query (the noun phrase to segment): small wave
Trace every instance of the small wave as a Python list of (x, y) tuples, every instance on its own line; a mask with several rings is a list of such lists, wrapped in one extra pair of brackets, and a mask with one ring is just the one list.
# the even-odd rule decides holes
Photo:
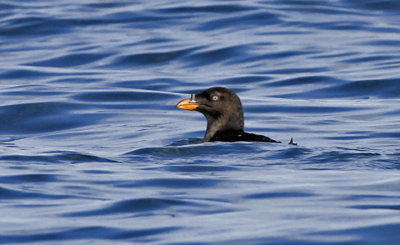
[(266, 106), (254, 106), (248, 107), (247, 106), (246, 111), (251, 112), (262, 112), (267, 113), (276, 112), (285, 113), (289, 113), (298, 114), (296, 113), (305, 114), (321, 114), (339, 112), (345, 112), (352, 111), (365, 110), (369, 109), (367, 107), (343, 106), (307, 106), (300, 106), (302, 105), (296, 106), (297, 105), (289, 106), (291, 105), (283, 106), (268, 105)]
[(343, 62), (352, 64), (357, 63), (357, 64), (364, 63), (381, 63), (382, 61), (386, 61), (390, 63), (392, 61), (398, 61), (400, 57), (399, 56), (385, 55), (374, 55), (372, 56), (370, 55), (366, 57), (359, 57), (355, 58), (353, 57), (349, 59), (341, 61)]
[(234, 61), (239, 57), (245, 53), (246, 53), (247, 47), (244, 45), (235, 45), (237, 46), (232, 46), (208, 50), (204, 50), (191, 53), (191, 54), (185, 57), (185, 61), (187, 62), (188, 66), (195, 66), (208, 65), (216, 63), (225, 62), (235, 63)]
[(214, 20), (208, 21), (199, 25), (194, 29), (198, 31), (211, 31), (223, 29), (235, 29), (235, 31), (241, 30), (247, 28), (250, 26), (260, 26), (271, 25), (276, 24), (280, 22), (280, 17), (274, 13), (270, 13), (266, 11), (261, 12), (255, 12), (232, 16), (233, 17), (227, 17), (219, 18)]
[(0, 161), (26, 162), (38, 162), (55, 163), (66, 162), (71, 163), (94, 162), (117, 162), (113, 160), (92, 155), (84, 154), (73, 152), (51, 152), (44, 155), (6, 155), (0, 156)]
[(368, 209), (377, 210), (391, 210), (400, 211), (400, 205), (353, 205), (355, 206), (350, 206), (350, 208), (365, 210), (370, 210)]
[(341, 80), (333, 77), (321, 76), (302, 76), (294, 78), (293, 78), (271, 82), (267, 82), (263, 84), (263, 86), (268, 87), (280, 87), (291, 86), (289, 87), (295, 86), (299, 86), (311, 84), (319, 85), (323, 84), (323, 85), (327, 84), (331, 85), (340, 84), (346, 83), (348, 81)]
[(171, 199), (149, 198), (142, 198), (140, 199), (133, 199), (120, 201), (112, 204), (103, 208), (86, 211), (81, 211), (69, 213), (64, 214), (63, 216), (68, 217), (83, 217), (90, 216), (107, 215), (111, 215), (121, 213), (133, 213), (153, 211), (156, 210), (169, 209), (173, 208), (177, 206), (183, 206), (187, 207), (192, 206), (200, 206), (192, 202)]
[(396, 131), (390, 132), (379, 132), (371, 133), (370, 136), (376, 138), (400, 138), (400, 132), (397, 131), (397, 129), (393, 129)]
[(317, 29), (325, 30), (340, 31), (359, 31), (360, 29), (364, 29), (368, 27), (370, 23), (365, 21), (326, 21), (328, 22), (308, 23), (301, 24), (301, 26), (306, 27), (311, 27)]
[(230, 166), (217, 166), (203, 165), (208, 163), (200, 161), (196, 161), (196, 164), (190, 163), (184, 163), (181, 165), (173, 164), (175, 165), (167, 166), (163, 167), (163, 169), (167, 171), (177, 173), (175, 172), (190, 173), (197, 173), (208, 172), (212, 173), (216, 172), (235, 171), (239, 170), (239, 168)]
[(118, 23), (129, 23), (137, 26), (141, 24), (142, 23), (147, 23), (152, 22), (156, 25), (161, 25), (168, 21), (168, 20), (172, 20), (180, 17), (174, 16), (156, 15), (156, 14), (137, 11), (138, 12), (130, 11), (122, 11), (118, 10), (114, 12), (109, 14), (104, 15), (100, 22), (111, 23), (117, 22)]
[(154, 187), (171, 189), (188, 189), (209, 188), (218, 185), (224, 181), (212, 178), (153, 178), (155, 179), (142, 180), (132, 181), (120, 183), (115, 184), (116, 187), (124, 188), (145, 187)]
[[(342, 168), (349, 169), (362, 166), (368, 168), (372, 167), (376, 168), (378, 166), (371, 166), (373, 159), (377, 160), (381, 159), (381, 154), (374, 152), (371, 150), (347, 149), (342, 149), (338, 148), (340, 149), (334, 150), (321, 152), (307, 158), (306, 161), (308, 162), (307, 166), (321, 167), (322, 169), (327, 168)], [(370, 164), (362, 164), (367, 162), (370, 162)], [(386, 168), (387, 167), (381, 166), (381, 168)]]
[(246, 58), (240, 58), (237, 63), (246, 63), (250, 62), (254, 63), (254, 62), (258, 61), (260, 65), (264, 66), (266, 61), (268, 62), (269, 61), (274, 60), (272, 61), (277, 62), (280, 60), (292, 60), (296, 58), (301, 59), (306, 56), (310, 54), (314, 54), (317, 52), (313, 51), (306, 51), (286, 50), (288, 51), (272, 52), (268, 53), (270, 54), (254, 55), (255, 54), (243, 56)]
[(378, 10), (381, 15), (381, 11), (392, 12), (396, 12), (400, 10), (400, 3), (396, 1), (384, 0), (370, 0), (362, 1), (352, 0), (350, 1), (344, 1), (342, 2), (347, 4), (345, 5), (349, 5), (351, 8), (358, 9), (363, 9), (370, 10), (374, 12), (378, 12)]
[[(347, 244), (345, 243), (358, 244), (366, 243), (373, 244), (395, 244), (399, 241), (400, 237), (398, 231), (400, 228), (400, 224), (396, 223), (391, 224), (366, 225), (360, 225), (359, 227), (353, 228), (340, 229), (328, 231), (314, 232), (308, 234), (313, 237), (318, 236), (323, 236), (327, 239), (341, 238), (344, 239), (340, 244)], [(344, 242), (347, 240), (352, 237), (351, 241)]]
[(314, 152), (310, 149), (305, 148), (301, 147), (290, 147), (288, 148), (276, 151), (275, 151), (268, 157), (271, 159), (293, 159), (297, 160), (302, 159), (308, 156)]
[(374, 46), (391, 47), (396, 47), (396, 48), (400, 46), (400, 41), (398, 40), (375, 40), (371, 41), (363, 42), (362, 44)]
[(13, 175), (1, 176), (0, 179), (0, 183), (9, 184), (18, 184), (26, 182), (32, 183), (33, 182), (54, 182), (58, 181), (58, 176), (54, 174), (25, 174), (21, 175)]
[(154, 78), (156, 79), (140, 80), (135, 80), (116, 82), (109, 85), (111, 86), (121, 88), (139, 89), (143, 89), (155, 91), (166, 91), (172, 87), (182, 85), (183, 83), (181, 80), (168, 78)]
[(35, 69), (10, 69), (8, 70), (0, 73), (0, 78), (5, 79), (30, 79), (37, 78), (46, 77), (54, 75), (60, 75), (60, 73), (45, 71), (43, 71)]
[(153, 91), (149, 91), (134, 90), (130, 91), (118, 91), (106, 92), (102, 91), (94, 92), (80, 93), (72, 97), (78, 101), (101, 102), (111, 102), (132, 101), (154, 101), (163, 100), (171, 98), (175, 98), (177, 96), (170, 94), (161, 92)]
[(301, 191), (279, 191), (275, 192), (263, 192), (251, 194), (244, 196), (244, 198), (249, 199), (262, 199), (281, 198), (298, 198), (315, 196), (315, 194)]
[[(132, 151), (125, 154), (125, 156), (139, 156), (160, 157), (164, 158), (169, 157), (185, 157), (202, 155), (231, 154), (254, 152), (260, 151), (260, 149), (253, 145), (246, 142), (237, 142), (233, 143), (215, 142), (212, 143), (198, 144), (197, 141), (195, 145), (190, 145), (174, 147), (153, 147), (143, 148)], [(272, 145), (267, 143), (259, 143), (263, 144)]]
[(15, 234), (0, 235), (0, 241), (7, 243), (29, 243), (36, 242), (60, 241), (87, 240), (96, 241), (105, 239), (108, 240), (132, 239), (155, 235), (160, 234), (173, 232), (179, 228), (175, 227), (148, 228), (140, 229), (126, 229), (114, 228), (103, 226), (85, 226), (87, 227), (73, 228), (66, 228), (62, 230), (50, 231), (42, 232), (44, 231), (37, 231), (33, 234)]
[[(248, 76), (240, 76), (227, 78), (216, 80), (213, 83), (213, 84), (218, 85), (227, 85), (231, 86), (241, 84), (244, 82), (246, 82), (246, 84), (253, 83), (255, 83), (269, 80), (272, 78), (271, 77), (263, 75), (256, 76), (250, 75), (246, 75)], [(235, 89), (236, 92), (240, 92), (240, 90)]]
[(117, 161), (110, 159), (97, 156), (93, 155), (85, 154), (74, 152), (55, 152), (57, 153), (55, 156), (57, 159), (68, 162), (73, 163), (93, 162), (117, 162)]
[(180, 140), (172, 143), (168, 145), (168, 147), (173, 146), (178, 146), (193, 145), (203, 143), (203, 140), (200, 138), (187, 138), (189, 139)]
[(257, 74), (285, 74), (283, 75), (291, 74), (295, 75), (302, 74), (317, 73), (315, 74), (327, 72), (329, 71), (329, 68), (325, 67), (318, 67), (318, 65), (316, 66), (311, 68), (307, 67), (301, 68), (294, 68), (272, 69), (264, 71), (258, 72), (254, 72)]
[(57, 102), (44, 102), (42, 103), (33, 103), (9, 105), (0, 107), (0, 121), (2, 122), (0, 125), (0, 133), (5, 134), (16, 134), (35, 133), (56, 131), (89, 125), (110, 116), (106, 114), (78, 114), (76, 113), (72, 114), (71, 111), (85, 108), (85, 106), (71, 103)]
[(61, 33), (65, 34), (71, 30), (72, 26), (70, 22), (66, 20), (54, 18), (47, 17), (43, 17), (25, 16), (26, 17), (21, 17), (10, 19), (6, 22), (8, 22), (5, 29), (4, 26), (0, 31), (0, 36), (36, 36), (53, 35)]
[(11, 3), (0, 3), (0, 9), (3, 10), (11, 10), (15, 8), (18, 8), (18, 4), (14, 4), (10, 2)]
[(71, 195), (66, 195), (50, 194), (46, 194), (41, 192), (22, 190), (17, 190), (10, 188), (0, 187), (0, 200), (17, 199), (52, 199), (59, 200), (57, 199), (75, 198)]
[(339, 82), (339, 85), (331, 86), (327, 88), (320, 88), (312, 90), (305, 92), (286, 94), (281, 95), (278, 97), (293, 98), (336, 98), (351, 97), (364, 98), (367, 96), (373, 96), (381, 98), (398, 98), (400, 95), (400, 89), (398, 85), (400, 80), (396, 78), (392, 79), (370, 80), (363, 80), (344, 83)]
[(194, 48), (190, 48), (186, 49), (182, 49), (173, 51), (157, 52), (151, 52), (128, 55), (120, 56), (113, 61), (111, 66), (116, 67), (128, 67), (140, 65), (154, 65), (169, 62), (176, 60), (181, 57), (183, 57), (197, 49)]
[(155, 12), (159, 13), (168, 14), (188, 14), (209, 13), (233, 13), (252, 10), (255, 8), (243, 5), (233, 5), (231, 4), (227, 5), (223, 5), (209, 4), (211, 5), (204, 6), (200, 6), (180, 7), (171, 7), (163, 8), (155, 10)]
[(25, 65), (37, 66), (54, 67), (70, 67), (84, 65), (96, 62), (98, 62), (106, 57), (107, 57), (111, 54), (99, 53), (75, 53), (71, 54), (67, 54), (60, 56), (48, 59), (48, 58), (42, 60), (26, 63)]

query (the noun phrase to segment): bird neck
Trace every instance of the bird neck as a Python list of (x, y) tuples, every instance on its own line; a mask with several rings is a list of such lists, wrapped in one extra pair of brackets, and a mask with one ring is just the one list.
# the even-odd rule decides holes
[(221, 115), (221, 116), (217, 118), (213, 118), (206, 116), (207, 120), (207, 130), (204, 137), (203, 141), (205, 142), (209, 142), (214, 136), (220, 132), (227, 131), (243, 131), (244, 124), (243, 120), (243, 116), (239, 117), (234, 117), (232, 118)]

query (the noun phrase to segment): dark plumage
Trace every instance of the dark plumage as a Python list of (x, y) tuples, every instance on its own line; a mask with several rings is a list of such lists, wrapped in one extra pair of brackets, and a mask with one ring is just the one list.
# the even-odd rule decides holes
[(215, 141), (223, 141), (227, 142), (242, 141), (255, 141), (276, 143), (280, 143), (266, 136), (244, 132), (244, 119), (242, 106), (239, 97), (231, 90), (221, 87), (214, 87), (197, 94), (192, 94), (191, 99), (185, 99), (179, 102), (176, 107), (180, 109), (189, 110), (195, 110), (200, 112), (207, 118), (207, 129), (203, 140), (204, 142)]

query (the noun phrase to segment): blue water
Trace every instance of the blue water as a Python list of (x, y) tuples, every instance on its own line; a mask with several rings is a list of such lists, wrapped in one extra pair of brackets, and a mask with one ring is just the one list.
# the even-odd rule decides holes
[[(96, 1), (92, 0), (46, 1), (7, 1), (0, 2), (0, 244), (307, 244), (400, 244), (400, 3), (394, 0), (268, 1)], [(175, 109), (175, 104), (191, 94), (213, 86), (225, 86), (237, 92), (243, 102), (247, 131), (266, 135), (284, 143), (276, 144), (243, 142), (229, 143), (201, 143), (207, 120), (199, 113)], [(292, 136), (299, 146), (287, 145)]]

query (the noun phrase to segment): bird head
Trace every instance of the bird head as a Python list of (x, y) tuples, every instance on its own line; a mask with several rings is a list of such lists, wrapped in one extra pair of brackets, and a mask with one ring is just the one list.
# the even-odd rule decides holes
[(190, 99), (185, 99), (179, 102), (176, 106), (177, 108), (187, 110), (193, 110), (201, 112), (207, 118), (207, 132), (204, 141), (207, 141), (213, 137), (217, 132), (231, 130), (242, 130), (244, 126), (243, 109), (239, 97), (231, 90), (221, 87), (213, 87), (196, 94), (192, 94)]

